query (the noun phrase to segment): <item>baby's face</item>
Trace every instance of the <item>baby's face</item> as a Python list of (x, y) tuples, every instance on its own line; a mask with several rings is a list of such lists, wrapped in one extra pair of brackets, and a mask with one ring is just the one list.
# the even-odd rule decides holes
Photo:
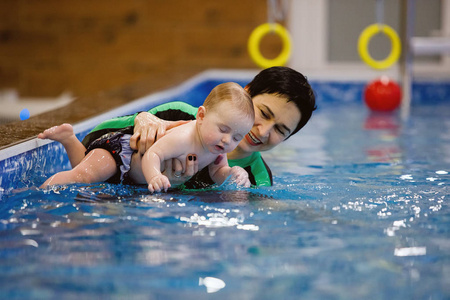
[(227, 153), (233, 151), (246, 134), (249, 132), (253, 125), (253, 118), (249, 116), (237, 109), (229, 106), (229, 103), (221, 103), (211, 110), (207, 110), (201, 127), (201, 132), (200, 132), (204, 146), (212, 153), (217, 154)]

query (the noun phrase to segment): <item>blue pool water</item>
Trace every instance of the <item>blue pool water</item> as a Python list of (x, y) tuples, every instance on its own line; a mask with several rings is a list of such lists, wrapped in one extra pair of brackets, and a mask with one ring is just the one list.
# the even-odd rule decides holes
[[(52, 157), (59, 149), (53, 144), (33, 156), (44, 166), (30, 166), (3, 186), (0, 210), (0, 295), (6, 299), (21, 298), (89, 299), (93, 298), (124, 299), (273, 299), (450, 299), (450, 209), (449, 205), (450, 159), (450, 97), (435, 99), (425, 86), (416, 90), (420, 97), (414, 103), (409, 121), (402, 124), (397, 114), (372, 114), (361, 103), (361, 84), (316, 84), (319, 108), (306, 128), (275, 150), (264, 155), (274, 174), (274, 187), (242, 189), (229, 185), (213, 191), (180, 191), (151, 195), (143, 188), (109, 184), (73, 185), (45, 191), (35, 188), (52, 172), (68, 166), (65, 156)], [(194, 89), (191, 97), (203, 99), (204, 93), (217, 82), (211, 82)]]

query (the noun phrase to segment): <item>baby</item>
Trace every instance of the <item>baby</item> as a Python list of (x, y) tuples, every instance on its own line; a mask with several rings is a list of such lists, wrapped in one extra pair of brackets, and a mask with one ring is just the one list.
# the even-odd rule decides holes
[[(163, 174), (165, 161), (176, 158), (185, 164), (187, 155), (194, 152), (199, 159), (198, 164), (199, 171), (207, 166), (211, 177), (217, 184), (221, 184), (229, 177), (239, 185), (250, 186), (247, 172), (240, 167), (229, 167), (227, 160), (226, 153), (233, 151), (242, 139), (252, 128), (254, 121), (254, 111), (252, 101), (247, 92), (237, 84), (232, 82), (219, 85), (213, 89), (206, 99), (203, 105), (198, 108), (197, 119), (188, 123), (171, 129), (148, 149), (143, 156), (130, 148), (129, 143), (130, 134), (126, 134), (120, 131), (106, 134), (90, 144), (82, 161), (71, 170), (58, 173), (47, 179), (41, 187), (58, 184), (77, 183), (90, 183), (108, 180), (113, 177), (120, 178), (120, 182), (139, 184), (148, 184), (149, 192), (167, 191), (171, 186), (168, 178)], [(84, 148), (75, 136), (72, 127), (68, 123), (57, 127), (49, 129), (37, 136), (41, 138), (47, 138), (61, 142), (64, 146), (70, 158), (70, 153), (77, 152)]]

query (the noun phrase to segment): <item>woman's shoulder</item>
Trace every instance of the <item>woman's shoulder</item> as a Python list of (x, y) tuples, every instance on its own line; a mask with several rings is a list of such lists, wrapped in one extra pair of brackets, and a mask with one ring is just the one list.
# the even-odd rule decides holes
[(251, 155), (244, 158), (236, 159), (228, 159), (230, 166), (239, 166), (243, 167), (245, 166), (249, 166), (256, 163), (260, 163), (263, 160), (261, 155), (260, 152), (253, 152)]
[(167, 116), (170, 115), (176, 115), (180, 118), (178, 120), (184, 119), (189, 120), (195, 119), (198, 108), (191, 105), (187, 103), (179, 101), (171, 101), (173, 102), (168, 102), (157, 106), (148, 111), (156, 116), (163, 115)]

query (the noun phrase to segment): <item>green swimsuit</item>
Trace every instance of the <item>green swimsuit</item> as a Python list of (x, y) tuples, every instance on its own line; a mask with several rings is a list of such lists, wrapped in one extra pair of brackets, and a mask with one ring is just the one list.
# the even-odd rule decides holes
[[(271, 186), (273, 183), (271, 170), (265, 162), (259, 152), (255, 152), (248, 157), (242, 159), (228, 160), (230, 167), (239, 166), (245, 169), (249, 175), (250, 182), (254, 185), (259, 186)], [(134, 120), (138, 113), (135, 114), (116, 118), (105, 121), (101, 123), (97, 126), (84, 138), (82, 142), (86, 147), (95, 140), (106, 133), (114, 131), (120, 131), (129, 134), (133, 134), (134, 124)], [(183, 102), (170, 102), (158, 106), (148, 111), (161, 119), (170, 121), (187, 120), (195, 120), (197, 108)], [(208, 168), (206, 167), (193, 176), (189, 181), (185, 183), (185, 188), (204, 188), (214, 184), (213, 180), (209, 176)]]

